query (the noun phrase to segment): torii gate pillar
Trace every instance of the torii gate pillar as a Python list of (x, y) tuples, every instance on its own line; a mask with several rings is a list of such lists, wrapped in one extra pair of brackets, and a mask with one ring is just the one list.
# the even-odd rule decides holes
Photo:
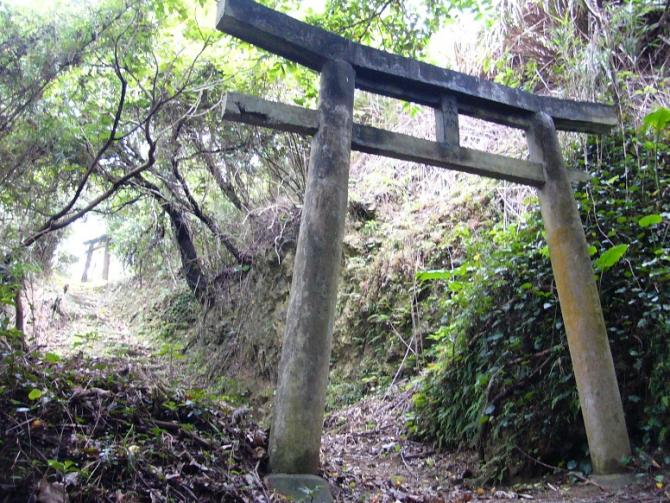
[(545, 185), (538, 190), (547, 240), (580, 401), (594, 473), (607, 474), (621, 471), (623, 458), (631, 454), (623, 410), (598, 292), (590, 259), (587, 250), (587, 241), (562, 157), (554, 123), (550, 116), (542, 112), (535, 114), (527, 134), (531, 159), (544, 163)]
[(353, 106), (355, 74), (351, 65), (342, 61), (330, 61), (325, 63), (321, 71), (319, 107), (319, 128), (312, 145), (285, 330), (269, 449), (271, 473), (315, 474), (319, 467), (319, 455), (331, 350), (331, 345), (348, 194), (348, 180), (353, 120)]

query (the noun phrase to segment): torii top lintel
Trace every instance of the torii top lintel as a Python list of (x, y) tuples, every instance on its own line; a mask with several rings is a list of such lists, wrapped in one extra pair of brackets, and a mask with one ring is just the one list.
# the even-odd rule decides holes
[(356, 71), (356, 88), (407, 101), (438, 108), (444, 96), (456, 96), (459, 113), (514, 127), (527, 128), (533, 113), (543, 111), (552, 117), (558, 129), (591, 133), (606, 133), (618, 123), (614, 107), (596, 103), (574, 101), (536, 95), (485, 80), (358, 44), (332, 33), (300, 21), (250, 0), (220, 0), (218, 6), (217, 29), (319, 72), (326, 60), (339, 59), (350, 63)]

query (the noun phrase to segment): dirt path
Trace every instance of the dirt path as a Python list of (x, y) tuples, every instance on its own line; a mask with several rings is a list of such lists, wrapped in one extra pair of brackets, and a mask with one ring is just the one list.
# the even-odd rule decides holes
[(76, 283), (60, 286), (40, 287), (31, 300), (32, 327), (32, 343), (64, 356), (82, 353), (86, 356), (110, 356), (122, 358), (133, 358), (150, 354), (154, 345), (151, 341), (139, 336), (133, 328), (132, 321), (122, 307), (126, 285), (101, 283)]
[(428, 445), (408, 440), (403, 427), (403, 416), (409, 406), (411, 393), (395, 390), (385, 397), (367, 399), (351, 407), (332, 414), (326, 422), (326, 433), (323, 444), (324, 470), (327, 477), (343, 490), (337, 496), (344, 501), (425, 501), (426, 497), (452, 501), (454, 496), (460, 495), (463, 478), (471, 473), (476, 459), (470, 454), (452, 454), (438, 453)]
[(622, 490), (608, 490), (591, 482), (572, 484), (563, 477), (554, 476), (513, 487), (477, 487), (471, 478), (477, 472), (477, 458), (475, 453), (440, 453), (430, 446), (407, 439), (403, 417), (410, 404), (411, 392), (394, 388), (383, 397), (368, 398), (353, 406), (330, 415), (326, 422), (326, 431), (323, 442), (324, 475), (335, 488), (336, 500), (344, 502), (368, 501), (377, 503), (398, 502), (462, 503), (473, 501), (496, 501), (523, 500), (547, 503), (554, 502), (593, 503), (616, 502), (670, 502), (670, 490), (656, 488), (652, 477), (641, 477), (638, 482)]

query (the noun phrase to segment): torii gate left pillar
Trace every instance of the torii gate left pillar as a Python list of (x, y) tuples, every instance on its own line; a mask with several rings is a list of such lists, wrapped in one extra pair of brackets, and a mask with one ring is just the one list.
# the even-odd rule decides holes
[(319, 456), (331, 347), (348, 193), (348, 177), (352, 135), (355, 74), (351, 65), (342, 61), (327, 61), (320, 72), (319, 129), (313, 140), (292, 281), (285, 333), (280, 364), (277, 394), (283, 398), (275, 403), (273, 425), (269, 449), (271, 471), (275, 473), (316, 473), (319, 466)]

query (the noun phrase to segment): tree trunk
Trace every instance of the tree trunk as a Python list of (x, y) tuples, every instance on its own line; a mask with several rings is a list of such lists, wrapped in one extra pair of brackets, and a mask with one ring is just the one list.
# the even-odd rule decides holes
[(188, 286), (201, 304), (208, 306), (213, 302), (207, 278), (202, 269), (187, 221), (183, 212), (167, 201), (161, 199), (160, 204), (163, 209), (169, 217), (173, 228), (177, 245), (180, 252), (183, 273)]

